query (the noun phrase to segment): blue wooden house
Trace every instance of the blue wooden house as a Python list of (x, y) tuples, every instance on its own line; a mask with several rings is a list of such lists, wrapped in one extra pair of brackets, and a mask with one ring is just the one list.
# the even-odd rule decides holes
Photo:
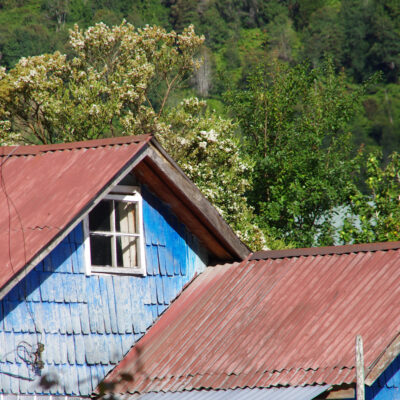
[(208, 266), (218, 263), (244, 259), (250, 253), (210, 204), (151, 136), (108, 139), (47, 146), (0, 147), (0, 398), (75, 398), (88, 397), (104, 377), (145, 333), (191, 280)]

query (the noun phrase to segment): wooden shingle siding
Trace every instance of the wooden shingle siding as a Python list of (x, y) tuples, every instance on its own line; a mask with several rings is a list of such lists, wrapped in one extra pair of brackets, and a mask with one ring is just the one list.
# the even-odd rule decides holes
[(44, 344), (43, 361), (45, 365), (41, 373), (54, 372), (60, 378), (60, 384), (51, 388), (47, 393), (74, 396), (88, 396), (99, 382), (145, 332), (195, 274), (202, 272), (207, 262), (207, 255), (194, 236), (180, 223), (167, 206), (159, 201), (146, 188), (142, 187), (147, 276), (85, 275), (82, 224), (78, 226), (0, 302), (0, 394), (42, 394), (47, 392), (37, 384), (39, 376), (27, 362), (38, 342)]

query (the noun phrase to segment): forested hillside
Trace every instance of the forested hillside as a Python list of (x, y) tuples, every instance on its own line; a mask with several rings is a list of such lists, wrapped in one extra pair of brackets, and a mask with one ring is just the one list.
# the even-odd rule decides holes
[[(5, 67), (0, 88), (0, 130), (6, 132), (8, 143), (18, 137), (30, 142), (73, 140), (125, 132), (128, 128), (135, 133), (143, 131), (165, 132), (169, 139), (163, 143), (224, 215), (235, 229), (242, 232), (244, 240), (258, 248), (264, 246), (258, 230), (263, 231), (270, 246), (330, 244), (339, 237), (342, 242), (388, 240), (400, 237), (398, 202), (398, 156), (389, 156), (400, 149), (400, 2), (396, 0), (37, 0), (0, 0), (0, 66)], [(106, 38), (124, 44), (124, 34), (139, 41), (136, 63), (121, 58), (114, 70), (104, 70), (115, 64)], [(119, 85), (128, 80), (127, 67), (137, 68), (140, 86), (136, 80), (132, 86), (137, 92), (118, 86), (118, 96), (137, 96), (121, 104), (103, 77), (114, 72)], [(346, 204), (358, 218), (357, 224), (349, 218), (338, 232), (332, 227), (333, 209)], [(14, 99), (43, 98), (45, 91), (49, 104), (38, 102), (35, 116), (25, 112), (36, 100), (24, 103)], [(83, 31), (99, 22), (120, 27), (111, 32), (102, 28), (81, 34), (75, 24)], [(16, 64), (20, 58), (54, 52), (54, 55), (33, 61)], [(133, 32), (131, 25), (120, 25), (123, 20), (140, 29), (148, 25), (165, 28)], [(193, 56), (202, 62), (198, 69), (188, 59)], [(104, 108), (95, 110), (95, 99), (101, 99)], [(371, 206), (370, 197), (382, 208), (379, 212)], [(186, 30), (191, 23), (198, 37)], [(382, 164), (375, 150), (383, 152)], [(88, 101), (76, 104), (81, 95)], [(43, 65), (50, 69), (41, 76)], [(173, 30), (184, 35), (166, 34)], [(98, 95), (105, 86), (109, 92)], [(376, 216), (383, 216), (381, 226)], [(93, 51), (85, 45), (97, 47)]]
[(67, 40), (69, 28), (76, 24), (85, 28), (101, 21), (109, 25), (117, 25), (123, 18), (137, 27), (154, 24), (179, 31), (190, 24), (194, 24), (197, 34), (205, 34), (206, 40), (202, 53), (205, 62), (191, 84), (199, 95), (214, 101), (210, 103), (222, 112), (221, 95), (232, 85), (245, 86), (246, 76), (253, 67), (273, 56), (293, 65), (308, 59), (314, 66), (319, 65), (325, 56), (331, 57), (337, 70), (344, 69), (349, 80), (355, 84), (361, 83), (377, 72), (382, 73), (380, 84), (371, 88), (364, 101), (364, 110), (355, 121), (353, 130), (357, 143), (381, 146), (385, 155), (400, 147), (400, 92), (398, 84), (400, 60), (400, 3), (395, 0), (174, 0), (0, 0), (0, 63), (8, 68), (12, 67), (20, 57), (58, 50), (68, 53)]

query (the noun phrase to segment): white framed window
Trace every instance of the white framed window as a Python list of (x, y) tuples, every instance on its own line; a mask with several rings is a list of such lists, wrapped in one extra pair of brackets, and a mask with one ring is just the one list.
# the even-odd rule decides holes
[(87, 267), (87, 273), (137, 274), (146, 275), (145, 263), (142, 206), (142, 199), (139, 188), (130, 186), (115, 186), (107, 196), (96, 205), (84, 220), (85, 248), (85, 255)]

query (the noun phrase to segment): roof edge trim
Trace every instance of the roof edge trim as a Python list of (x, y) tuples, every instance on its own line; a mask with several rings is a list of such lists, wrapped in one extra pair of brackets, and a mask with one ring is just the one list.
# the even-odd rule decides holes
[[(163, 174), (171, 180), (177, 183), (176, 188), (187, 201), (193, 203), (196, 209), (196, 214), (201, 217), (201, 221), (220, 243), (223, 243), (225, 247), (229, 248), (232, 254), (242, 260), (248, 257), (251, 252), (248, 248), (237, 236), (225, 220), (205, 196), (191, 180), (187, 176), (179, 166), (165, 151), (154, 137), (149, 141), (154, 147), (149, 150), (151, 159)], [(173, 167), (169, 168), (168, 164)]]
[(307, 256), (330, 255), (336, 255), (363, 252), (388, 251), (389, 250), (400, 249), (400, 240), (395, 242), (389, 242), (373, 243), (337, 246), (303, 248), (280, 250), (260, 251), (253, 253), (249, 260), (257, 260), (274, 259)]

